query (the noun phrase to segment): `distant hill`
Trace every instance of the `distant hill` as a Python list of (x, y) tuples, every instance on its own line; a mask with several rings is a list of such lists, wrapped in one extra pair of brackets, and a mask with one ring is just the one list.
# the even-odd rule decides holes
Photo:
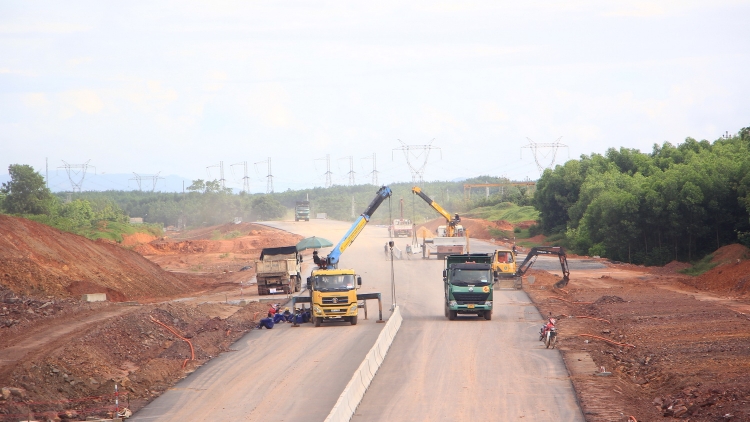
[[(140, 189), (136, 179), (134, 174), (101, 174), (87, 173), (83, 179), (81, 186), (82, 191), (105, 191), (110, 190), (129, 191), (136, 190), (164, 192), (183, 192), (183, 183), (186, 189), (191, 184), (193, 180), (175, 175), (160, 175), (161, 179), (157, 179), (155, 189), (153, 178), (142, 178)], [(51, 192), (68, 192), (73, 190), (71, 182), (66, 172), (62, 170), (50, 171), (48, 184)], [(0, 175), (0, 183), (4, 183), (10, 181), (10, 176), (6, 173)], [(74, 180), (77, 183), (81, 181), (80, 173)], [(44, 176), (44, 169), (40, 169), (43, 176)]]

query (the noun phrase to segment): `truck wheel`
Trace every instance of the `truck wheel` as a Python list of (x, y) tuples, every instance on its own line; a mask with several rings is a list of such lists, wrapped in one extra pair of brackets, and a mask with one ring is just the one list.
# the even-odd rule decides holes
[(449, 317), (449, 313), (450, 311), (448, 305), (446, 304), (444, 308), (444, 315), (447, 319)]
[(356, 315), (350, 317), (350, 321), (351, 325), (357, 325), (358, 320), (358, 316)]
[(449, 320), (456, 320), (457, 316), (457, 311), (451, 310), (449, 310)]
[(487, 320), (491, 320), (492, 318), (492, 310), (488, 310), (484, 312), (484, 319)]
[(322, 317), (313, 317), (314, 326), (316, 327), (320, 327), (322, 322)]

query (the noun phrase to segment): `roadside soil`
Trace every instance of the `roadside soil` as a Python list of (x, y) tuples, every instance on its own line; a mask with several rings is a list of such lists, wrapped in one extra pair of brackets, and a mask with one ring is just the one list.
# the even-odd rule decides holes
[[(688, 277), (665, 268), (652, 269), (629, 265), (609, 265), (607, 270), (575, 271), (565, 289), (552, 288), (559, 277), (542, 271), (529, 271), (536, 279), (532, 285), (526, 281), (524, 288), (545, 317), (556, 317), (559, 332), (557, 347), (562, 352), (587, 421), (651, 421), (655, 420), (732, 421), (750, 420), (750, 304), (746, 280), (749, 260), (736, 261), (736, 252), (745, 257), (746, 247), (731, 245), (718, 250), (715, 256), (727, 253), (732, 258), (717, 258), (723, 263), (699, 277)], [(598, 374), (603, 369), (612, 375)], [(670, 264), (675, 269), (682, 265)]]
[[(140, 235), (125, 239), (122, 245), (92, 241), (22, 219), (0, 215), (0, 420), (81, 420), (114, 415), (114, 386), (119, 385), (119, 404), (135, 411), (209, 360), (226, 351), (266, 313), (269, 305), (256, 301), (253, 262), (263, 247), (296, 244), (300, 236), (254, 224), (229, 224), (155, 238)], [(676, 273), (687, 264), (674, 262), (658, 269), (611, 263), (604, 269), (573, 272), (565, 290), (551, 287), (560, 276), (531, 269), (523, 286), (543, 315), (558, 317), (559, 339), (557, 346), (563, 354), (587, 421), (650, 421), (654, 420), (731, 421), (750, 420), (750, 255), (747, 248), (732, 244), (714, 252), (715, 268), (696, 278)], [(495, 223), (472, 219), (461, 221), (474, 237), (490, 239), (489, 230)], [(79, 301), (83, 293), (107, 293), (109, 302), (87, 303)], [(603, 368), (612, 375), (596, 375)]]
[[(302, 237), (285, 232), (254, 224), (226, 225), (181, 234), (181, 238), (162, 237), (157, 239), (141, 233), (125, 239), (122, 245), (100, 241), (96, 242), (23, 219), (0, 215), (0, 420), (84, 420), (88, 417), (112, 417), (115, 409), (115, 384), (119, 385), (119, 405), (135, 411), (207, 361), (230, 349), (231, 344), (257, 325), (269, 308), (269, 304), (257, 302), (257, 291), (252, 284), (254, 273), (252, 262), (264, 247), (294, 244)], [(81, 294), (107, 293), (108, 302), (82, 303)]]

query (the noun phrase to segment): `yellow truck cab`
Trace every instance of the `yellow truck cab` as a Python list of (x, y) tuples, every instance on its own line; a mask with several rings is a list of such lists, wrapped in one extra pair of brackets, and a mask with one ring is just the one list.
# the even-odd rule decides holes
[(358, 309), (357, 290), (362, 283), (361, 277), (357, 276), (353, 270), (345, 269), (315, 269), (308, 279), (308, 287), (311, 296), (313, 324), (318, 328), (324, 320), (330, 320), (349, 321), (353, 326), (357, 324)]
[(517, 277), (516, 272), (516, 255), (512, 249), (508, 248), (502, 248), (495, 250), (492, 260), (492, 270), (495, 281), (512, 281), (515, 288), (520, 288), (520, 277)]

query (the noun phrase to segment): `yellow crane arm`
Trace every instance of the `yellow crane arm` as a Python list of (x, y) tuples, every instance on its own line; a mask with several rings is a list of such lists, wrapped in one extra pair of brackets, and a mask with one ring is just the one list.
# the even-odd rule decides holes
[(412, 188), (412, 192), (417, 195), (430, 205), (434, 209), (445, 218), (447, 223), (450, 224), (452, 220), (452, 216), (444, 209), (438, 204), (422, 192), (421, 188), (415, 186)]

